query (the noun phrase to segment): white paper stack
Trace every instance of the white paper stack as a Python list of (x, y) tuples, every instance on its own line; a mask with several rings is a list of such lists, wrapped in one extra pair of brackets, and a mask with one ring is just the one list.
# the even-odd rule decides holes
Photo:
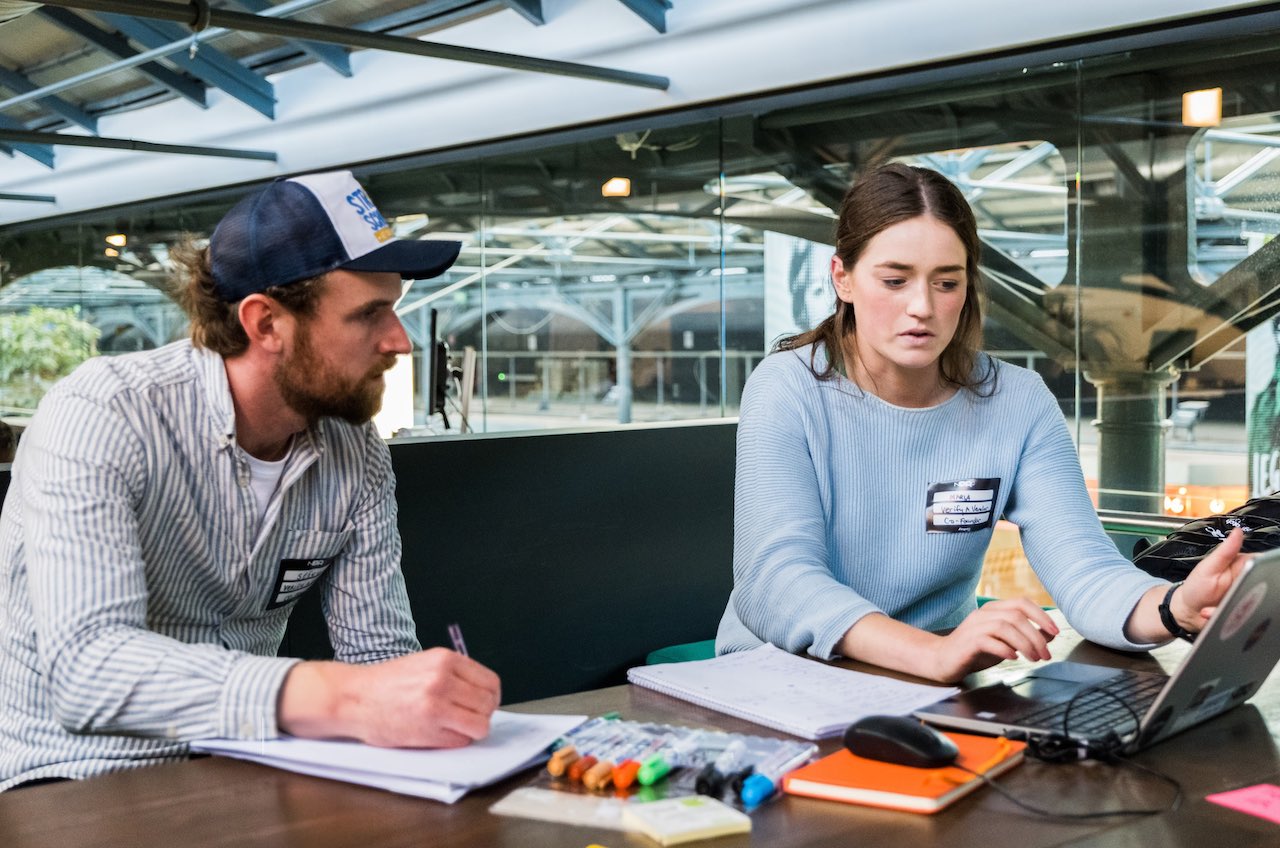
[(489, 736), (460, 749), (393, 749), (372, 747), (358, 742), (309, 740), (291, 737), (262, 741), (215, 739), (197, 740), (191, 744), (192, 751), (232, 757), (305, 774), (385, 789), (390, 791), (452, 803), (472, 789), (491, 784), (515, 772), (543, 762), (548, 746), (584, 721), (585, 715), (540, 715), (498, 711), (493, 714)]

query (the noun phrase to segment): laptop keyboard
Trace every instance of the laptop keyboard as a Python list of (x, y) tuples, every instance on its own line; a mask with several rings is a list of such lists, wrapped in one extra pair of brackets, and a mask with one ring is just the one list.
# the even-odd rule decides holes
[(1013, 723), (1019, 726), (1057, 733), (1062, 733), (1069, 708), (1069, 723), (1066, 727), (1067, 735), (1075, 737), (1099, 737), (1113, 730), (1122, 737), (1134, 731), (1136, 726), (1167, 682), (1165, 677), (1127, 672), (1123, 672), (1103, 683), (1085, 690), (1074, 698), (1067, 701), (1042, 707), (1014, 719)]

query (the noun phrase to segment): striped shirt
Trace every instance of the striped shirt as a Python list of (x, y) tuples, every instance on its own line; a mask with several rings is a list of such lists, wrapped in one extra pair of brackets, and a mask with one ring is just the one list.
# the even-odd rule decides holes
[[(1130, 643), (1123, 630), (1130, 613), (1145, 591), (1164, 582), (1134, 567), (1105, 535), (1088, 495), (1075, 449), (1055, 398), (1035, 372), (997, 361), (996, 392), (985, 398), (963, 389), (933, 408), (904, 408), (891, 405), (845, 378), (818, 380), (809, 369), (810, 347), (769, 355), (755, 370), (744, 388), (737, 439), (735, 491), (734, 586), (717, 634), (718, 653), (749, 649), (767, 641), (790, 651), (831, 658), (845, 632), (864, 616), (877, 611), (921, 629), (953, 628), (976, 608), (975, 592), (995, 520), (1003, 515), (1019, 526), (1028, 561), (1072, 626), (1088, 639), (1117, 649), (1142, 650), (1153, 646)], [(821, 370), (826, 360), (820, 347), (815, 365)]]
[(402, 575), (390, 455), (373, 428), (326, 418), (296, 436), (280, 481), (261, 518), (255, 504), (247, 456), (236, 443), (234, 409), (222, 357), (182, 341), (153, 351), (90, 360), (48, 392), (24, 435), (0, 524), (0, 789), (42, 777), (79, 777), (182, 757), (190, 740), (205, 737), (261, 739), (277, 737), (276, 698), (294, 660), (276, 657), (290, 610), (307, 586), (318, 582), (337, 660), (360, 663), (380, 661), (419, 650)]

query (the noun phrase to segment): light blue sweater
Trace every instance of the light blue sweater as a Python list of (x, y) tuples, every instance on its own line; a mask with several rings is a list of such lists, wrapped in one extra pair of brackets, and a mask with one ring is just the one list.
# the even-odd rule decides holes
[[(1028, 560), (1072, 626), (1090, 640), (1115, 648), (1141, 650), (1151, 647), (1127, 641), (1122, 626), (1144, 591), (1163, 582), (1133, 567), (1104, 533), (1087, 493), (1077, 455), (1056, 400), (1035, 372), (998, 362), (997, 391), (988, 398), (963, 389), (935, 408), (911, 409), (890, 405), (843, 377), (819, 381), (809, 369), (810, 347), (769, 355), (752, 374), (744, 390), (738, 430), (735, 491), (734, 586), (717, 635), (717, 653), (749, 649), (767, 641), (785, 649), (830, 659), (842, 635), (865, 615), (878, 611), (919, 628), (937, 629), (957, 626), (976, 606), (975, 591), (995, 519), (1004, 516), (1019, 526)], [(933, 514), (953, 509), (961, 514), (950, 519), (977, 523), (970, 532), (928, 532), (927, 506)], [(994, 491), (994, 503), (957, 506), (952, 499), (975, 481), (977, 491)], [(815, 362), (820, 372), (826, 364), (820, 347)]]

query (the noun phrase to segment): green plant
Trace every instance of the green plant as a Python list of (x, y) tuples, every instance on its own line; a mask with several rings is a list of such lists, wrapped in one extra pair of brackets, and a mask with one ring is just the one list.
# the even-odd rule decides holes
[(0, 408), (12, 411), (32, 411), (46, 391), (59, 379), (69, 373), (80, 363), (97, 354), (97, 340), (101, 331), (80, 317), (78, 309), (64, 309), (33, 307), (26, 312), (0, 314)]

